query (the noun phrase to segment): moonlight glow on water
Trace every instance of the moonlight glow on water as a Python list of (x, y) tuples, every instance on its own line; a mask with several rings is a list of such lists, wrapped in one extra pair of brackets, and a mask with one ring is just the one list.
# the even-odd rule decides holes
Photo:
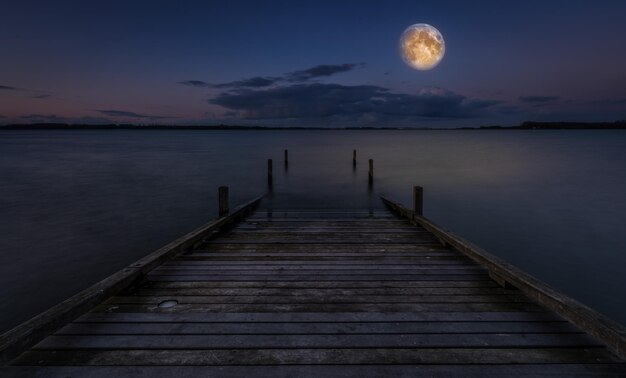
[(430, 70), (439, 64), (445, 53), (445, 43), (442, 35), (437, 29), (430, 25), (421, 23), (412, 25), (407, 28), (401, 36), (400, 45), (400, 52), (403, 59), (407, 64), (413, 68), (420, 70)]

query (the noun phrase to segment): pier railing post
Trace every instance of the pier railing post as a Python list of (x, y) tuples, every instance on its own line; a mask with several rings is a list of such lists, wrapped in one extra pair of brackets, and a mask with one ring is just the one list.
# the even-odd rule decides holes
[(218, 207), (218, 215), (221, 217), (226, 215), (229, 214), (229, 188), (226, 186), (220, 186), (218, 189), (219, 206)]
[(373, 159), (369, 159), (369, 163), (368, 178), (370, 185), (373, 183)]
[(420, 215), (420, 217), (423, 213), (423, 188), (420, 186), (414, 186), (413, 189), (413, 210), (416, 215)]

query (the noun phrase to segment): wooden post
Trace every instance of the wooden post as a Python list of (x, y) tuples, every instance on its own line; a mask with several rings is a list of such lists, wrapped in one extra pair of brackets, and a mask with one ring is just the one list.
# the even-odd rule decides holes
[(267, 170), (268, 179), (268, 183), (270, 183), (271, 184), (273, 180), (273, 164), (272, 159), (268, 159), (267, 163), (267, 167), (268, 171)]
[(227, 215), (229, 212), (229, 188), (226, 186), (220, 186), (218, 189), (219, 204), (218, 211), (218, 215), (221, 217)]
[(373, 182), (373, 159), (369, 159), (369, 167), (368, 176), (370, 184)]
[(284, 151), (284, 169), (287, 170), (288, 168), (289, 161), (288, 158), (288, 151), (286, 148)]
[(353, 151), (353, 166), (356, 166), (357, 156), (357, 151), (355, 148)]
[(423, 188), (420, 186), (414, 186), (413, 189), (413, 210), (416, 215), (420, 215), (420, 217), (423, 213)]

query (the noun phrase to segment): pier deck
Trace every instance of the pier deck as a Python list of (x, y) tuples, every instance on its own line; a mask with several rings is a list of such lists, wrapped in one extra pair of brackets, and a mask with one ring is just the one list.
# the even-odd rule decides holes
[(517, 289), (502, 286), (492, 279), (488, 270), (429, 230), (399, 217), (387, 210), (365, 211), (325, 210), (260, 210), (228, 230), (151, 269), (141, 279), (72, 320), (26, 350), (1, 370), (8, 374), (27, 376), (31, 374), (109, 376), (272, 376), (383, 376), (450, 375), (467, 376), (604, 375), (623, 376), (626, 372), (625, 361), (593, 337)]

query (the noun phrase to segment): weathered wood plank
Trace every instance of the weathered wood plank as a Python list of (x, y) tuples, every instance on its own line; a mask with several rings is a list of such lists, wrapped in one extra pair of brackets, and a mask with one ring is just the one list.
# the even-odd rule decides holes
[(268, 270), (287, 270), (292, 271), (315, 270), (370, 270), (375, 269), (379, 271), (385, 271), (389, 270), (396, 271), (407, 271), (438, 270), (458, 270), (485, 271), (484, 268), (468, 262), (464, 262), (452, 264), (414, 264), (416, 263), (377, 264), (374, 262), (367, 264), (360, 263), (356, 264), (326, 264), (315, 262), (295, 264), (286, 264), (282, 263), (276, 264), (267, 261), (261, 264), (226, 264), (205, 262), (204, 263), (198, 261), (191, 263), (184, 261), (172, 261), (162, 265), (157, 269), (164, 270), (210, 271), (228, 271), (232, 270), (240, 272), (245, 271)]
[(378, 214), (389, 215), (390, 213), (388, 209), (381, 205), (379, 208), (375, 209), (351, 208), (331, 208), (327, 209), (323, 208), (314, 208), (306, 209), (300, 208), (296, 209), (290, 208), (279, 209), (281, 208), (264, 209), (260, 209), (257, 213), (258, 216), (269, 214), (279, 214), (283, 213), (290, 214), (331, 214), (335, 213), (346, 214)]
[[(393, 216), (388, 216), (379, 219), (373, 218), (344, 218), (346, 217), (332, 219), (335, 217), (318, 217), (312, 218), (304, 216), (295, 218), (289, 218), (287, 219), (279, 217), (260, 217), (258, 216), (254, 218), (247, 218), (246, 223), (249, 224), (258, 224), (278, 222), (284, 223), (305, 222), (309, 222), (313, 223), (318, 222), (364, 223), (385, 223), (407, 224), (408, 222), (404, 219)], [(393, 214), (388, 211), (388, 215)]]
[(273, 221), (284, 222), (300, 221), (303, 220), (313, 222), (332, 222), (336, 221), (341, 222), (348, 221), (354, 223), (362, 221), (367, 222), (381, 222), (402, 223), (406, 224), (407, 222), (403, 219), (393, 216), (393, 213), (386, 209), (387, 214), (381, 213), (381, 218), (376, 219), (376, 213), (374, 217), (360, 218), (346, 217), (340, 214), (340, 218), (334, 217), (334, 214), (327, 214), (324, 216), (320, 217), (314, 214), (316, 216), (310, 216), (306, 214), (301, 214), (297, 217), (290, 217), (286, 218), (281, 216), (257, 216), (253, 219), (249, 219), (245, 222), (249, 224), (275, 222)]
[(277, 251), (276, 249), (266, 250), (258, 250), (250, 249), (246, 250), (229, 252), (195, 252), (191, 255), (182, 256), (179, 258), (204, 257), (208, 258), (213, 257), (229, 257), (233, 258), (242, 257), (283, 257), (308, 257), (312, 258), (323, 257), (349, 257), (353, 259), (358, 257), (387, 258), (404, 258), (408, 259), (413, 258), (417, 259), (422, 258), (433, 258), (446, 257), (461, 258), (457, 253), (444, 251), (429, 251), (421, 253), (417, 252), (412, 253), (403, 251), (390, 251), (370, 252), (366, 251), (358, 252), (346, 252), (329, 250), (301, 252), (297, 251)]
[(321, 323), (317, 322), (281, 323), (258, 323), (254, 322), (242, 323), (183, 323), (179, 322), (161, 323), (137, 323), (133, 322), (121, 323), (72, 323), (57, 331), (55, 335), (139, 335), (143, 334), (180, 335), (190, 334), (203, 335), (223, 335), (282, 334), (303, 335), (326, 334), (366, 334), (370, 335), (385, 334), (441, 334), (452, 333), (456, 334), (471, 333), (522, 333), (553, 333), (582, 333), (579, 329), (564, 321), (553, 322), (351, 322)]
[(229, 245), (285, 245), (294, 244), (299, 246), (304, 245), (335, 245), (340, 244), (354, 246), (358, 246), (375, 244), (390, 245), (401, 245), (410, 246), (414, 245), (429, 246), (438, 246), (439, 243), (432, 240), (412, 240), (414, 239), (401, 240), (389, 238), (374, 238), (371, 242), (361, 239), (353, 239), (337, 238), (333, 239), (329, 238), (326, 240), (320, 240), (313, 237), (287, 240), (282, 241), (278, 238), (265, 240), (256, 240), (252, 239), (248, 240), (238, 240), (218, 241), (208, 241), (205, 245), (209, 247), (213, 245), (220, 245), (224, 244)]
[(231, 245), (237, 248), (270, 248), (303, 249), (323, 248), (330, 249), (339, 249), (337, 250), (356, 248), (364, 248), (367, 250), (389, 249), (407, 251), (419, 251), (432, 249), (435, 250), (454, 250), (452, 249), (447, 249), (441, 245), (441, 243), (430, 245), (425, 245), (428, 240), (413, 242), (409, 241), (405, 242), (392, 242), (384, 240), (372, 240), (368, 243), (364, 240), (360, 240), (357, 238), (352, 238), (348, 239), (344, 242), (334, 241), (336, 240), (326, 242), (322, 239), (317, 239), (312, 235), (300, 243), (293, 241), (282, 243), (271, 243), (275, 245), (268, 245), (269, 243), (258, 243), (254, 240), (238, 241), (231, 241), (228, 239), (217, 239), (209, 242), (197, 249), (201, 250), (205, 248), (218, 249), (228, 248)]
[(284, 244), (262, 244), (256, 245), (253, 243), (211, 243), (194, 250), (194, 254), (199, 253), (230, 251), (232, 250), (241, 251), (255, 250), (262, 251), (274, 250), (279, 251), (306, 252), (310, 251), (345, 252), (360, 252), (364, 253), (381, 252), (393, 252), (413, 254), (417, 255), (427, 252), (436, 252), (453, 254), (459, 256), (464, 256), (458, 252), (444, 248), (440, 245), (406, 244), (393, 244), (387, 243), (379, 244), (375, 243), (365, 244), (344, 244), (340, 243), (318, 244), (311, 243), (306, 245), (300, 245), (296, 243)]
[(248, 234), (240, 233), (230, 234), (215, 244), (224, 243), (252, 243), (256, 244), (265, 243), (282, 243), (323, 244), (337, 243), (340, 244), (363, 244), (366, 237), (367, 243), (379, 243), (406, 244), (410, 243), (423, 244), (436, 244), (439, 242), (428, 234), (410, 234), (406, 233), (398, 234), (379, 234), (375, 235), (364, 233), (340, 233), (330, 234), (302, 233), (298, 234), (262, 233), (252, 233)]
[(330, 214), (334, 213), (347, 214), (353, 213), (358, 214), (370, 214), (374, 213), (377, 214), (390, 215), (389, 209), (385, 207), (383, 203), (377, 203), (379, 202), (371, 204), (375, 206), (366, 208), (360, 207), (348, 208), (344, 207), (326, 208), (318, 207), (318, 206), (306, 208), (307, 207), (300, 207), (296, 208), (292, 207), (278, 208), (274, 207), (260, 208), (257, 214), (259, 216), (264, 216), (267, 214), (277, 214), (281, 213), (294, 214), (300, 214), (317, 213)]
[(280, 221), (278, 220), (266, 221), (257, 221), (253, 222), (247, 221), (238, 227), (255, 227), (260, 229), (269, 230), (297, 229), (316, 228), (327, 228), (331, 229), (338, 228), (355, 228), (384, 230), (386, 228), (398, 228), (415, 227), (405, 220), (397, 219), (374, 220), (368, 219), (355, 221), (347, 219), (337, 220), (306, 220), (293, 219)]
[(331, 216), (317, 215), (312, 215), (307, 216), (295, 215), (293, 216), (285, 215), (273, 217), (261, 217), (247, 218), (251, 223), (254, 222), (313, 222), (317, 221), (332, 222), (340, 222), (345, 221), (350, 222), (354, 222), (354, 219), (365, 222), (369, 221), (373, 222), (388, 221), (393, 221), (398, 219), (395, 216), (390, 214), (386, 216), (382, 215), (367, 215), (367, 214), (351, 216), (350, 214), (335, 214)]
[(433, 377), (493, 378), (508, 377), (541, 377), (545, 376), (556, 377), (622, 377), (626, 375), (626, 369), (623, 365), (613, 364), (574, 363), (570, 364), (538, 364), (486, 365), (482, 364), (462, 365), (348, 365), (290, 365), (224, 366), (90, 366), (36, 367), (10, 367), (0, 368), (0, 376), (23, 378), (74, 377), (103, 378), (120, 377), (151, 378), (155, 377), (170, 378), (211, 377), (236, 378), (242, 377), (305, 378), (364, 378), (377, 377), (411, 378), (424, 376)]
[(243, 234), (254, 233), (279, 234), (290, 233), (301, 234), (322, 233), (324, 234), (337, 232), (350, 234), (353, 233), (365, 233), (367, 232), (385, 234), (414, 234), (419, 235), (428, 234), (427, 230), (409, 225), (378, 225), (360, 226), (355, 224), (333, 225), (313, 225), (303, 226), (296, 224), (281, 225), (277, 223), (269, 226), (265, 226), (246, 224), (242, 224), (230, 229), (230, 234), (240, 233)]
[(221, 275), (210, 274), (202, 275), (162, 275), (148, 274), (147, 279), (151, 281), (333, 281), (337, 282), (344, 281), (378, 281), (382, 280), (399, 282), (404, 281), (491, 281), (487, 274), (443, 275), (424, 275), (420, 274), (410, 275), (401, 275), (397, 274), (385, 275), (341, 275), (341, 276), (330, 274), (306, 275), (299, 274), (291, 275), (286, 274), (276, 275), (261, 275), (257, 274), (253, 275), (229, 275), (225, 274)]
[(162, 264), (163, 267), (194, 266), (207, 266), (217, 268), (233, 269), (259, 267), (303, 267), (308, 266), (317, 269), (335, 269), (345, 267), (366, 268), (372, 266), (378, 266), (383, 267), (402, 265), (419, 267), (424, 266), (436, 265), (440, 267), (467, 266), (477, 266), (468, 260), (461, 258), (453, 260), (449, 259), (421, 259), (424, 261), (408, 260), (342, 260), (331, 262), (310, 260), (305, 262), (296, 260), (286, 260), (270, 261), (262, 259), (251, 261), (222, 261), (200, 260), (191, 260), (180, 258)]
[(202, 275), (206, 274), (215, 275), (230, 275), (234, 274), (249, 275), (296, 275), (300, 274), (307, 275), (321, 275), (325, 274), (342, 275), (370, 275), (374, 276), (383, 275), (460, 275), (483, 275), (487, 272), (481, 267), (464, 267), (440, 268), (439, 266), (383, 268), (377, 269), (373, 267), (368, 269), (363, 268), (359, 269), (348, 269), (344, 268), (330, 269), (324, 269), (306, 268), (296, 269), (288, 267), (248, 269), (212, 269), (208, 267), (196, 267), (180, 266), (178, 267), (159, 267), (151, 272), (152, 275)]
[(234, 245), (215, 246), (217, 248), (203, 249), (197, 250), (191, 253), (179, 257), (184, 258), (219, 256), (238, 256), (248, 254), (265, 254), (268, 256), (273, 256), (270, 254), (279, 254), (282, 256), (293, 254), (297, 256), (338, 256), (342, 257), (351, 256), (356, 258), (360, 257), (368, 257), (387, 258), (395, 256), (403, 258), (444, 257), (453, 257), (466, 259), (467, 257), (452, 251), (440, 248), (436, 246), (426, 246), (412, 251), (406, 248), (396, 248), (392, 245), (385, 247), (372, 248), (367, 246), (345, 245), (344, 248), (336, 248), (332, 246), (317, 245), (308, 247), (303, 245), (299, 246), (293, 245), (275, 245), (267, 244), (254, 247), (250, 245)]
[(330, 233), (353, 234), (371, 233), (384, 234), (405, 234), (418, 235), (429, 233), (424, 229), (419, 229), (409, 225), (402, 227), (385, 227), (383, 226), (379, 228), (375, 227), (341, 227), (337, 226), (331, 227), (310, 227), (288, 226), (275, 226), (271, 227), (263, 226), (241, 225), (232, 229), (228, 235), (235, 234), (250, 234), (260, 232), (267, 234), (283, 234), (287, 233), (296, 234), (326, 234)]
[[(244, 246), (239, 248), (235, 245), (224, 248), (218, 248), (207, 250), (197, 250), (192, 253), (179, 256), (179, 258), (184, 259), (207, 257), (224, 257), (253, 256), (262, 257), (280, 256), (282, 257), (291, 255), (295, 256), (326, 257), (351, 257), (360, 259), (370, 257), (374, 258), (387, 259), (394, 257), (398, 257), (402, 259), (409, 258), (427, 258), (448, 257), (465, 259), (468, 258), (453, 251), (429, 247), (422, 250), (411, 251), (403, 249), (387, 248), (379, 248), (377, 249), (364, 247), (363, 250), (357, 246), (351, 246), (348, 248), (337, 249), (332, 247), (328, 248), (319, 245), (312, 248), (304, 248), (304, 246), (293, 248), (289, 245), (267, 245), (258, 247)], [(287, 257), (283, 260), (290, 260)]]
[(349, 230), (341, 231), (335, 228), (323, 230), (318, 228), (305, 230), (301, 228), (294, 228), (292, 229), (276, 229), (272, 230), (262, 229), (247, 230), (243, 229), (232, 229), (224, 235), (224, 238), (244, 237), (251, 238), (258, 237), (279, 236), (286, 237), (290, 236), (297, 237), (304, 237), (313, 235), (321, 237), (359, 237), (366, 236), (369, 238), (380, 236), (381, 237), (408, 237), (412, 236), (426, 238), (433, 236), (425, 229), (415, 229), (405, 228), (400, 230), (384, 232), (380, 230), (370, 229), (358, 229), (354, 228)]
[(474, 348), (480, 347), (503, 348), (577, 347), (584, 348), (599, 347), (600, 343), (584, 333), (576, 334), (532, 334), (470, 334), (462, 333), (460, 334), (399, 334), (389, 335), (385, 334), (369, 335), (352, 334), (340, 335), (85, 335), (53, 335), (35, 345), (31, 350), (44, 350), (137, 349), (270, 349), (343, 348)]
[(500, 364), (543, 363), (614, 363), (620, 361), (599, 348), (457, 348), (443, 349), (439, 348), (405, 349), (362, 349), (286, 349), (194, 350), (102, 350), (34, 351), (26, 353), (15, 361), (15, 365), (49, 365), (53, 366), (82, 365), (117, 366), (140, 365), (150, 366), (161, 365), (246, 365), (323, 364)]
[(142, 288), (174, 288), (178, 289), (195, 288), (278, 288), (299, 289), (354, 289), (371, 288), (378, 289), (401, 288), (495, 288), (500, 286), (491, 280), (485, 281), (343, 281), (339, 282), (317, 281), (226, 281), (187, 281), (183, 282), (177, 281), (162, 282), (150, 281), (144, 281)]
[(492, 296), (496, 297), (505, 296), (518, 293), (517, 292), (500, 288), (474, 288), (470, 287), (452, 288), (447, 287), (441, 288), (360, 288), (318, 288), (302, 289), (290, 287), (276, 288), (265, 288), (261, 287), (247, 288), (187, 288), (142, 288), (133, 292), (133, 296), (202, 296), (209, 295), (232, 296), (332, 296), (395, 295), (414, 296), (467, 295)]
[(396, 323), (411, 322), (455, 322), (459, 321), (476, 322), (537, 322), (562, 321), (562, 319), (550, 312), (542, 311), (533, 312), (519, 311), (491, 311), (487, 312), (475, 311), (458, 311), (454, 312), (390, 312), (386, 313), (366, 312), (341, 312), (327, 313), (323, 312), (293, 313), (167, 313), (138, 313), (90, 312), (78, 318), (74, 322), (155, 322), (159, 323), (166, 322), (211, 322), (215, 323), (236, 322), (288, 323), (295, 322), (301, 323), (314, 322), (392, 322)]
[[(268, 262), (277, 262), (285, 260), (291, 261), (314, 262), (338, 262), (354, 260), (354, 256), (344, 256), (329, 254), (310, 256), (298, 254), (295, 255), (286, 253), (281, 255), (277, 254), (272, 255), (260, 254), (252, 255), (241, 253), (234, 255), (225, 254), (223, 255), (216, 255), (209, 253), (208, 254), (190, 255), (179, 256), (176, 260), (234, 263), (246, 263), (262, 259)], [(379, 262), (398, 262), (400, 259), (409, 263), (413, 262), (419, 264), (430, 261), (441, 261), (445, 264), (447, 262), (454, 262), (463, 260), (465, 258), (454, 255), (438, 255), (404, 256), (390, 255), (388, 256), (369, 255), (363, 256), (362, 261), (370, 263)]]
[(155, 305), (143, 304), (102, 304), (93, 309), (94, 312), (167, 312), (171, 313), (206, 312), (226, 313), (231, 312), (311, 312), (315, 311), (332, 312), (345, 312), (349, 311), (370, 312), (458, 312), (477, 311), (481, 312), (490, 311), (500, 312), (505, 311), (542, 311), (542, 308), (534, 304), (521, 302), (521, 303), (394, 303), (371, 304), (367, 303), (340, 303), (278, 304), (267, 303), (263, 304), (179, 304), (173, 307), (161, 308)]
[(417, 227), (408, 222), (399, 221), (371, 222), (364, 223), (358, 222), (330, 222), (332, 221), (322, 222), (318, 221), (313, 223), (295, 222), (246, 222), (238, 224), (236, 227), (231, 228), (229, 232), (240, 232), (244, 233), (253, 232), (266, 232), (271, 233), (278, 232), (293, 231), (298, 233), (319, 232), (363, 232), (363, 230), (367, 230), (375, 232), (389, 232), (396, 231), (410, 233), (425, 233), (429, 232), (425, 228)]
[(167, 300), (175, 300), (180, 304), (301, 304), (320, 303), (329, 304), (333, 303), (342, 304), (354, 304), (363, 303), (367, 304), (404, 303), (408, 304), (429, 303), (445, 304), (452, 303), (530, 303), (526, 297), (518, 295), (395, 295), (391, 294), (385, 295), (328, 295), (324, 293), (319, 293), (315, 295), (291, 295), (287, 296), (275, 295), (270, 296), (256, 295), (210, 295), (196, 296), (192, 295), (172, 296), (116, 296), (103, 303), (107, 305), (126, 304), (152, 304), (156, 305)]
[(318, 219), (334, 221), (345, 219), (348, 219), (352, 221), (355, 219), (368, 219), (377, 220), (396, 219), (394, 216), (388, 213), (370, 214), (366, 213), (358, 214), (345, 213), (325, 214), (320, 213), (318, 214), (274, 214), (265, 216), (257, 213), (255, 216), (248, 219), (250, 222), (261, 221), (271, 221), (278, 220), (280, 221), (297, 219), (303, 221), (309, 221)]

